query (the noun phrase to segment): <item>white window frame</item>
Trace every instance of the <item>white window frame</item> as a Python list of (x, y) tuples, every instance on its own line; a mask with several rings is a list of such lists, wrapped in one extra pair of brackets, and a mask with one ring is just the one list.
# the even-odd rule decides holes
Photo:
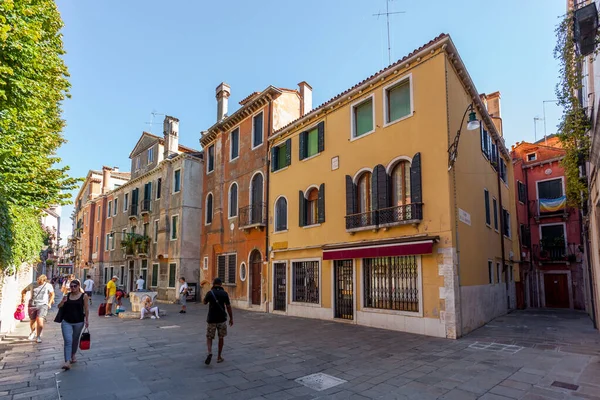
[[(182, 181), (182, 177), (181, 168), (178, 168), (173, 171), (173, 192), (171, 193), (175, 194), (181, 192)], [(177, 171), (179, 171), (179, 190), (176, 190), (176, 183), (175, 176)]]
[(147, 151), (147, 164), (150, 164), (154, 162), (153, 147), (150, 147)]
[[(274, 214), (273, 220), (274, 220), (273, 232), (276, 233), (283, 233), (288, 232), (289, 224), (289, 211), (289, 202), (286, 196), (285, 195), (281, 195), (276, 198), (273, 206)], [(286, 229), (284, 230), (277, 230), (277, 221), (278, 223), (277, 216), (277, 204), (280, 198), (284, 198), (286, 202)]]
[[(382, 96), (384, 108), (383, 106), (383, 120), (384, 122), (383, 127), (387, 127), (411, 117), (414, 115), (413, 87), (412, 77), (412, 73), (409, 73), (387, 85), (383, 87), (383, 91)], [(409, 84), (410, 102), (410, 113), (407, 115), (396, 120), (388, 122), (388, 90), (402, 83), (408, 79)]]
[[(509, 239), (512, 239), (512, 232), (513, 228), (512, 223), (510, 220), (511, 215), (509, 210), (503, 207), (502, 209), (508, 214), (509, 218), (509, 222), (508, 231), (509, 235), (504, 235), (504, 232), (502, 232), (503, 236)], [(505, 228), (504, 217), (504, 213), (503, 211), (502, 220), (502, 228)]]
[[(537, 153), (533, 152), (531, 153), (526, 153), (527, 161), (528, 162), (537, 161)], [(529, 156), (532, 155), (534, 156), (532, 160), (529, 159)]]
[[(161, 198), (162, 186), (162, 177), (158, 177), (156, 183), (156, 187), (155, 200), (159, 200)], [(159, 182), (160, 180), (160, 184), (159, 186)], [(159, 189), (160, 187), (160, 191)]]
[(123, 241), (124, 240), (127, 233), (127, 229), (125, 228), (123, 228), (121, 232), (121, 241)]
[(113, 230), (110, 234), (110, 251), (114, 251), (115, 247), (115, 243), (116, 239), (115, 237), (115, 233)]
[[(264, 110), (261, 109), (261, 110), (253, 114), (251, 118), (251, 149), (254, 150), (264, 145), (265, 141), (265, 125)], [(254, 118), (260, 114), (262, 113), (263, 114), (262, 125), (262, 140), (260, 145), (254, 146)]]
[(203, 270), (208, 270), (209, 268), (209, 257), (207, 256), (206, 255), (203, 259)]
[(124, 193), (124, 198), (123, 211), (124, 213), (128, 211), (128, 205), (129, 197), (130, 193), (128, 192), (126, 193)]
[(110, 249), (110, 233), (107, 233), (106, 235), (105, 250), (103, 251), (109, 251)]
[[(176, 214), (171, 216), (170, 236), (170, 241), (174, 241), (178, 240), (179, 236), (179, 225), (180, 227), (179, 220), (179, 214)], [(173, 228), (173, 221), (176, 216), (177, 218), (177, 223), (175, 224), (177, 228), (175, 232), (175, 234), (178, 236), (174, 237), (173, 236), (174, 231)]]
[[(263, 182), (262, 183), (262, 194), (263, 202), (265, 202), (265, 176), (262, 171), (258, 170), (253, 173), (250, 179), (249, 184), (249, 191), (248, 204), (253, 207), (252, 201), (253, 181), (254, 177), (258, 174), (262, 175)], [(238, 187), (238, 195), (239, 193), (239, 185)], [(213, 203), (213, 207), (214, 209), (214, 205)], [(214, 204), (214, 199), (213, 202)]]
[[(206, 175), (208, 175), (214, 172), (216, 161), (216, 147), (214, 143), (206, 147)], [(213, 166), (212, 170), (209, 170), (210, 163), (209, 161), (210, 157), (209, 150), (212, 146), (213, 150)]]
[[(375, 94), (374, 93), (370, 95), (363, 98), (352, 103), (350, 107), (350, 121), (351, 127), (350, 138), (350, 142), (361, 139), (375, 132), (376, 128), (375, 98)], [(355, 134), (356, 129), (354, 121), (354, 114), (355, 116), (354, 110), (356, 107), (369, 100), (369, 98), (372, 102), (373, 126), (371, 131), (365, 133), (360, 136), (356, 137)]]
[(158, 241), (158, 233), (159, 221), (157, 218), (155, 221), (154, 219), (153, 229), (154, 227), (153, 238), (153, 243), (157, 243)]
[[(179, 265), (175, 262), (170, 262), (166, 265), (168, 265), (167, 273), (167, 287), (170, 288), (175, 288), (177, 284), (178, 281), (177, 276), (177, 265)], [(170, 267), (171, 265), (175, 265), (175, 286), (168, 286), (169, 285), (170, 277)]]
[(540, 197), (539, 196), (539, 187), (538, 183), (543, 182), (551, 181), (560, 179), (561, 180), (563, 195), (564, 197), (566, 194), (565, 187), (565, 183), (564, 176), (559, 176), (561, 177), (556, 177), (545, 179), (535, 181), (536, 194), (536, 198), (539, 202)]
[[(204, 224), (205, 226), (213, 224), (212, 223), (212, 222), (214, 215), (214, 195), (210, 192), (206, 194), (204, 207), (205, 211), (205, 215)], [(212, 199), (211, 212), (211, 222), (208, 222), (208, 209), (207, 211), (208, 199), (210, 195)]]
[[(293, 305), (308, 307), (322, 307), (323, 289), (322, 283), (323, 277), (322, 258), (302, 258), (300, 259), (290, 259), (290, 273), (293, 278), (289, 281), (292, 286), (290, 286), (290, 304)], [(293, 290), (293, 281), (295, 277), (294, 264), (296, 262), (311, 262), (314, 261), (318, 261), (319, 267), (319, 303), (314, 303), (298, 302), (294, 301)], [(287, 281), (287, 271), (286, 274), (286, 283)]]
[[(153, 275), (151, 279), (150, 285), (147, 286), (150, 287), (160, 287), (160, 263), (153, 263), (151, 264), (152, 268), (152, 271)], [(156, 286), (152, 286), (152, 280), (154, 277), (154, 267), (155, 265), (159, 267), (157, 269)]]
[(553, 223), (548, 223), (540, 224), (538, 228), (539, 232), (539, 237), (540, 245), (543, 237), (542, 234), (542, 227), (547, 226), (553, 226), (562, 225), (564, 234), (565, 250), (569, 249), (568, 248), (568, 243), (567, 232), (566, 223), (564, 222), (557, 222)]
[[(231, 130), (229, 134), (230, 145), (229, 148), (229, 162), (232, 162), (236, 160), (240, 157), (240, 134), (241, 132), (240, 125), (238, 125)], [(232, 133), (237, 130), (238, 130), (238, 155), (234, 158), (232, 158), (233, 143), (232, 140)]]
[[(488, 284), (493, 285), (495, 282), (494, 265), (493, 260), (489, 259), (487, 260), (488, 266)], [(490, 279), (491, 277), (491, 281), (490, 283)]]
[[(239, 186), (236, 181), (233, 181), (230, 185), (228, 191), (228, 219), (234, 219), (238, 217), (239, 203)], [(232, 215), (231, 202), (231, 190), (234, 184), (235, 184), (237, 188), (236, 197), (236, 202), (237, 208), (235, 211), (235, 215)], [(214, 197), (213, 199), (213, 207), (214, 205)]]
[(117, 196), (113, 201), (113, 216), (115, 216), (117, 215), (118, 201), (119, 198)]
[(112, 200), (109, 200), (107, 203), (107, 210), (106, 208), (107, 215), (106, 219), (110, 219), (112, 216)]
[[(491, 223), (493, 224), (493, 228), (495, 232), (499, 233), (500, 225), (500, 216), (498, 215), (499, 211), (498, 208), (499, 204), (496, 198), (497, 197), (492, 196), (492, 202), (491, 213), (495, 213), (492, 216)], [(494, 211), (494, 202), (496, 205), (496, 211)]]

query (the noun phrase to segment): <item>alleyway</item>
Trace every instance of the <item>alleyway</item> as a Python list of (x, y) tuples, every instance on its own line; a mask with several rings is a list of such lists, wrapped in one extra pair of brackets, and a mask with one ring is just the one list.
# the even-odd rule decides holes
[[(538, 311), (516, 312), (498, 319), (461, 340), (454, 341), (325, 321), (303, 319), (234, 310), (235, 324), (228, 333), (223, 364), (204, 365), (206, 307), (193, 303), (186, 315), (178, 314), (176, 305), (165, 305), (168, 316), (159, 320), (123, 320), (93, 316), (91, 320), (92, 350), (79, 354), (79, 361), (70, 372), (61, 372), (62, 342), (58, 324), (49, 321), (42, 345), (22, 340), (27, 333), (26, 323), (8, 341), (0, 342), (0, 399), (58, 399), (58, 389), (64, 400), (101, 399), (236, 399), (346, 398), (417, 399), (568, 399), (575, 398), (600, 399), (600, 335), (594, 332), (586, 315), (577, 313)], [(295, 379), (319, 372), (347, 381), (329, 389), (320, 391), (301, 385)]]

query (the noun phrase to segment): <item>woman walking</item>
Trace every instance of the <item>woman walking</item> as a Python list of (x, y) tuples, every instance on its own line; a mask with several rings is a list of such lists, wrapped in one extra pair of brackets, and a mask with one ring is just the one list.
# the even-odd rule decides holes
[(64, 353), (65, 363), (62, 368), (68, 371), (72, 364), (77, 362), (76, 357), (76, 353), (79, 346), (79, 341), (84, 324), (86, 328), (89, 326), (88, 320), (89, 314), (89, 303), (88, 296), (80, 291), (80, 281), (74, 278), (70, 283), (69, 287), (70, 291), (62, 300), (58, 306), (62, 311), (62, 315), (63, 319), (61, 323), (61, 327), (64, 343)]

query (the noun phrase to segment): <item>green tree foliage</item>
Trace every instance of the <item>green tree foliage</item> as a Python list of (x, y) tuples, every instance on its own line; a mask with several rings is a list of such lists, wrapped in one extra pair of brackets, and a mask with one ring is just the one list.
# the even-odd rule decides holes
[(18, 266), (22, 262), (34, 260), (39, 254), (43, 239), (39, 219), (39, 212), (53, 204), (68, 204), (70, 196), (66, 192), (74, 188), (79, 180), (67, 176), (68, 167), (57, 167), (60, 160), (55, 153), (65, 140), (61, 133), (65, 123), (61, 117), (61, 102), (68, 94), (69, 85), (67, 69), (61, 57), (64, 53), (61, 32), (63, 23), (54, 0), (0, 0), (0, 270), (9, 266)]
[(563, 107), (563, 114), (558, 127), (558, 135), (566, 154), (561, 163), (565, 169), (567, 202), (574, 207), (580, 207), (587, 198), (587, 182), (580, 177), (579, 166), (587, 159), (590, 149), (590, 140), (586, 133), (591, 127), (590, 121), (581, 105), (577, 95), (578, 91), (582, 88), (583, 80), (581, 65), (584, 61), (582, 57), (576, 53), (573, 31), (573, 14), (571, 10), (556, 29), (557, 43), (554, 50), (554, 56), (560, 63), (560, 79), (556, 89), (558, 104)]

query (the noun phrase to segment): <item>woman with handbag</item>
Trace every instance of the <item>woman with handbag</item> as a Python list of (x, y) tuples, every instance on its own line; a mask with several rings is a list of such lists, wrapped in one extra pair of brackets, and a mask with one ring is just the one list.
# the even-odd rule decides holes
[(37, 279), (37, 285), (30, 284), (21, 291), (21, 304), (25, 304), (25, 298), (28, 291), (32, 292), (28, 307), (28, 312), (30, 320), (30, 327), (31, 331), (28, 340), (36, 340), (37, 343), (41, 343), (41, 337), (46, 317), (48, 310), (54, 302), (54, 290), (51, 284), (47, 280), (46, 275), (40, 275)]
[(84, 326), (87, 328), (89, 325), (88, 319), (89, 315), (89, 300), (87, 295), (81, 292), (79, 280), (75, 279), (70, 282), (70, 292), (64, 297), (59, 305), (59, 311), (54, 322), (60, 322), (64, 345), (64, 351), (65, 363), (62, 368), (66, 370), (70, 369), (72, 364), (77, 362), (76, 358), (76, 354), (79, 344), (80, 337)]

